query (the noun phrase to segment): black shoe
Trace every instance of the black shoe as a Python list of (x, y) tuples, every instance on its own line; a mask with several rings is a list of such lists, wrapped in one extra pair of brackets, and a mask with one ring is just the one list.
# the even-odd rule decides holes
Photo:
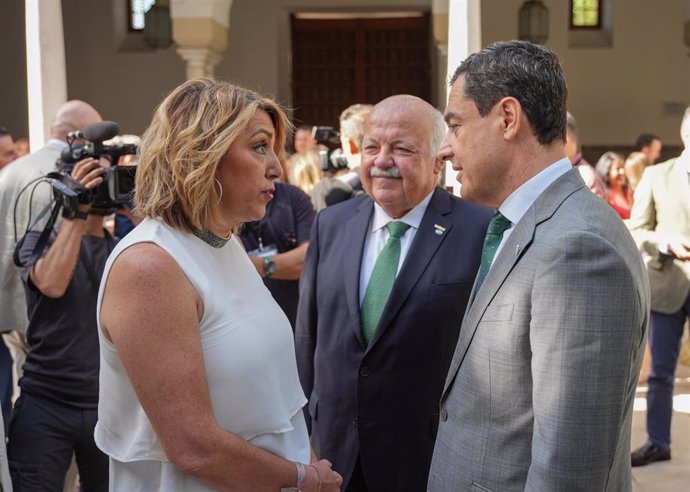
[(644, 466), (653, 462), (671, 460), (671, 453), (670, 449), (661, 449), (650, 442), (646, 442), (643, 446), (632, 452), (631, 457), (631, 466), (633, 467)]

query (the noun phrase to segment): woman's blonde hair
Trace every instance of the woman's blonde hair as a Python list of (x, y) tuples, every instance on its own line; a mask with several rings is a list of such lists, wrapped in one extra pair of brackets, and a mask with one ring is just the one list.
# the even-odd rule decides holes
[(635, 190), (641, 178), (645, 168), (651, 165), (646, 155), (641, 152), (634, 152), (629, 155), (625, 161), (624, 168), (625, 173), (628, 180), (629, 186), (632, 191)]
[(320, 155), (318, 151), (314, 150), (310, 150), (303, 154), (296, 154), (291, 157), (291, 168), (293, 184), (309, 195), (311, 195), (314, 185), (323, 178), (323, 173), (320, 166)]
[(143, 135), (135, 184), (135, 212), (141, 216), (157, 218), (174, 228), (188, 232), (203, 230), (210, 224), (221, 222), (219, 205), (221, 192), (215, 182), (218, 166), (226, 155), (230, 146), (241, 133), (258, 110), (263, 110), (269, 115), (275, 127), (275, 153), (282, 153), (287, 133), (291, 127), (286, 115), (275, 102), (252, 91), (229, 83), (208, 78), (198, 78), (186, 82), (172, 91), (157, 108), (150, 125)]

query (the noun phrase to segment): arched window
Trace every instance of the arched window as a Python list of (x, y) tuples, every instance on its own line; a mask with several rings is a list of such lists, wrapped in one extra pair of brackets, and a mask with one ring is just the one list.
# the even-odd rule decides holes
[(599, 0), (570, 0), (570, 29), (602, 29), (602, 2)]
[(128, 0), (128, 9), (129, 31), (142, 31), (144, 28), (144, 14), (155, 2), (155, 0)]

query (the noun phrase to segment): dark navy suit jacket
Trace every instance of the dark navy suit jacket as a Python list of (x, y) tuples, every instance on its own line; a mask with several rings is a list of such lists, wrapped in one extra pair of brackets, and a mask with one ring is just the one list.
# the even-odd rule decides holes
[(329, 459), (348, 485), (358, 454), (370, 492), (425, 491), (437, 428), (439, 402), (444, 381), (457, 341), (462, 319), (479, 266), (483, 240), (492, 211), (469, 203), (437, 187), (401, 268), (375, 334), (367, 347), (361, 333), (359, 298), (359, 277), (364, 245), (373, 212), (373, 201), (366, 195), (323, 209), (313, 226), (307, 255), (301, 276), (296, 335), (297, 358), (300, 377), (309, 402), (307, 420), (311, 423), (312, 442), (318, 457)]

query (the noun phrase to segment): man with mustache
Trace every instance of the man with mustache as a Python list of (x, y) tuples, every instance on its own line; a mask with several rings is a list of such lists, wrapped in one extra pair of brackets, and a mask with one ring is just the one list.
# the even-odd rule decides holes
[(330, 460), (343, 477), (343, 490), (353, 492), (425, 491), (438, 420), (438, 400), (479, 263), (483, 239), (491, 212), (451, 195), (436, 185), (444, 163), (436, 155), (447, 128), (440, 113), (423, 100), (407, 94), (389, 97), (376, 105), (367, 118), (362, 146), (361, 179), (367, 194), (324, 209), (315, 221), (302, 274), (296, 332), (298, 368), (309, 403), (312, 443), (317, 456)]

